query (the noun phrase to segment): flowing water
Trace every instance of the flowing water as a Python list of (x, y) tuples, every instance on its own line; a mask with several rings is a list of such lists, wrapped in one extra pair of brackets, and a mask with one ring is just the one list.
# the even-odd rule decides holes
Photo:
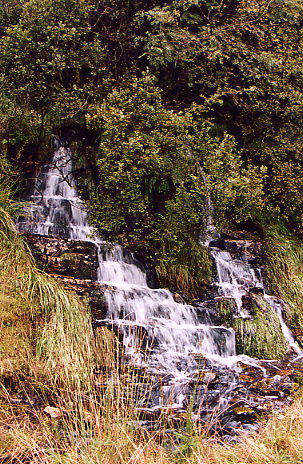
[(44, 166), (35, 182), (34, 193), (29, 197), (28, 205), (25, 209), (25, 215), (18, 220), (19, 231), (42, 235), (56, 236), (78, 240), (86, 240), (92, 232), (87, 220), (87, 214), (84, 204), (77, 195), (75, 180), (72, 169), (72, 160), (71, 149), (61, 146), (55, 152), (51, 164)]
[[(110, 325), (119, 330), (123, 337), (125, 356), (137, 365), (146, 367), (150, 373), (169, 375), (170, 381), (163, 389), (167, 389), (166, 398), (171, 398), (172, 384), (175, 392), (172, 401), (176, 407), (182, 406), (186, 395), (186, 382), (193, 380), (199, 369), (198, 359), (206, 359), (213, 364), (224, 366), (235, 365), (237, 359), (235, 349), (235, 334), (233, 329), (211, 324), (212, 317), (208, 316), (209, 324), (202, 323), (195, 307), (176, 302), (171, 292), (164, 289), (153, 289), (148, 287), (145, 270), (135, 264), (134, 256), (117, 245), (110, 246), (94, 235), (93, 229), (89, 226), (87, 213), (84, 205), (78, 196), (72, 169), (71, 151), (62, 145), (55, 151), (52, 163), (42, 169), (36, 181), (34, 192), (26, 209), (26, 213), (19, 221), (19, 231), (35, 234), (55, 236), (77, 240), (93, 241), (97, 247), (99, 260), (98, 281), (102, 282), (108, 309), (106, 319), (97, 322)], [(223, 297), (233, 299), (236, 305), (236, 317), (250, 317), (242, 307), (242, 297), (253, 287), (263, 287), (254, 271), (244, 262), (232, 259), (228, 252), (214, 248), (210, 250), (216, 264), (218, 294)], [(295, 343), (283, 320), (281, 308), (276, 307), (284, 334), (291, 345)], [(233, 382), (234, 372), (229, 378), (229, 389)], [(160, 397), (157, 404), (161, 404)]]

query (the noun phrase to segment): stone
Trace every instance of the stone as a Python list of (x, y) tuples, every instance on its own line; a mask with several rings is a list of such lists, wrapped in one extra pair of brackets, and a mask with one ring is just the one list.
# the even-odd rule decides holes
[(254, 410), (252, 408), (248, 407), (237, 407), (232, 410), (235, 415), (240, 416), (238, 415), (245, 416), (243, 415), (247, 416), (250, 415), (250, 416), (255, 414)]
[(181, 295), (179, 293), (175, 293), (174, 292), (173, 297), (175, 301), (176, 302), (181, 304), (185, 304), (185, 302)]
[(247, 383), (251, 383), (255, 381), (256, 379), (253, 377), (249, 375), (245, 374), (240, 374), (239, 376), (239, 380), (242, 382)]
[(33, 235), (29, 234), (25, 236), (32, 252), (39, 266), (49, 273), (77, 278), (83, 280), (89, 280), (96, 281), (98, 277), (98, 253), (96, 245), (92, 242), (84, 241), (76, 241), (68, 239), (58, 238), (45, 236)]
[(199, 375), (198, 382), (201, 383), (209, 384), (215, 381), (217, 377), (217, 376), (215, 373), (211, 372), (201, 372)]
[(43, 411), (50, 417), (53, 418), (57, 418), (61, 417), (63, 413), (61, 409), (49, 406), (46, 406)]
[(224, 239), (224, 248), (235, 258), (240, 259), (250, 264), (258, 264), (261, 262), (262, 254), (262, 246), (261, 242), (252, 240), (242, 239)]
[(106, 318), (107, 307), (104, 292), (109, 287), (98, 282), (98, 251), (96, 246), (93, 242), (85, 241), (77, 241), (69, 239), (60, 238), (27, 234), (25, 236), (31, 250), (40, 268), (51, 275), (57, 280), (61, 281), (66, 289), (75, 291), (80, 296), (86, 298), (91, 309), (94, 320), (100, 320)]

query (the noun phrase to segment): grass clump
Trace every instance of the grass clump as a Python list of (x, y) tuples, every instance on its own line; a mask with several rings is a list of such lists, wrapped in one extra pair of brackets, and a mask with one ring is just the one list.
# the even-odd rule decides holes
[(253, 320), (240, 318), (234, 319), (233, 324), (236, 334), (237, 353), (242, 354), (261, 359), (283, 359), (287, 351), (287, 343), (283, 334), (278, 316), (275, 311), (264, 299), (262, 295), (254, 295), (251, 311), (253, 315)]
[(171, 289), (180, 291), (188, 295), (192, 298), (197, 298), (203, 292), (203, 288), (209, 284), (211, 279), (211, 261), (208, 248), (200, 244), (193, 241), (189, 242), (186, 247), (182, 245), (179, 249), (180, 243), (173, 252), (169, 248), (170, 245), (169, 240), (164, 244), (165, 240), (163, 239), (162, 244), (163, 250), (156, 266), (156, 271), (161, 285), (165, 286)]
[(287, 304), (284, 317), (288, 325), (292, 330), (303, 329), (303, 314), (302, 310), (303, 304), (303, 249), (302, 244), (295, 239), (283, 225), (279, 224), (272, 224), (266, 228), (266, 237), (264, 249), (266, 262), (266, 277), (270, 288), (273, 293), (284, 300)]
[[(88, 383), (91, 375), (91, 341), (93, 337), (89, 311), (87, 307), (75, 294), (68, 292), (54, 279), (37, 269), (29, 250), (22, 237), (17, 232), (11, 215), (15, 205), (10, 202), (8, 190), (0, 194), (0, 300), (3, 304), (1, 314), (0, 324), (2, 366), (10, 366), (11, 370), (29, 356), (35, 356), (44, 374), (53, 377), (65, 385), (74, 386), (80, 382)], [(17, 347), (14, 355), (14, 347)]]

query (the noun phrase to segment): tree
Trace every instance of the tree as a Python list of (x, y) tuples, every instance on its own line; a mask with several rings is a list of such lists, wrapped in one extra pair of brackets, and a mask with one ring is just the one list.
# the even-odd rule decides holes
[(211, 134), (211, 125), (203, 123), (196, 117), (199, 112), (197, 106), (185, 111), (176, 112), (164, 106), (160, 89), (155, 86), (155, 78), (147, 72), (142, 78), (133, 78), (111, 92), (103, 102), (91, 108), (91, 113), (87, 117), (89, 126), (100, 134), (100, 141), (97, 165), (99, 180), (90, 202), (93, 219), (100, 229), (102, 235), (113, 241), (118, 241), (153, 259), (158, 263), (159, 274), (165, 277), (165, 281), (179, 289), (183, 280), (185, 290), (194, 292), (199, 285), (209, 277), (209, 263), (199, 242), (207, 221), (206, 196), (212, 196), (218, 218), (228, 210), (232, 219), (245, 216), (248, 208), (260, 206), (262, 202), (262, 184), (259, 171), (255, 170), (248, 172), (242, 170), (240, 158), (236, 151), (232, 136), (221, 140)]
[(1, 98), (0, 105), (2, 124), (6, 137), (12, 145), (21, 146), (30, 141), (42, 139), (45, 131), (50, 131), (55, 126), (74, 121), (83, 121), (83, 115), (93, 97), (95, 98), (102, 90), (104, 52), (99, 43), (96, 34), (91, 29), (89, 22), (91, 6), (88, 2), (81, 0), (30, 0), (21, 3), (18, 21), (14, 21), (5, 27), (0, 43), (0, 86)]

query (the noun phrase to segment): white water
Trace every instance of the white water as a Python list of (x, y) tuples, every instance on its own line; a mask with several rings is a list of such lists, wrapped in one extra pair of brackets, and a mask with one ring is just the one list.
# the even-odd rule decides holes
[(51, 164), (45, 167), (36, 181), (33, 195), (29, 199), (30, 204), (25, 210), (25, 214), (23, 218), (18, 221), (19, 230), (23, 232), (29, 232), (34, 234), (54, 236), (61, 236), (77, 240), (87, 240), (92, 231), (88, 224), (87, 218), (87, 214), (84, 203), (78, 198), (74, 177), (72, 174), (72, 162), (70, 149), (63, 147), (59, 147), (55, 152)]
[[(235, 354), (235, 339), (233, 330), (223, 327), (210, 326), (199, 323), (195, 309), (191, 306), (175, 302), (172, 294), (166, 289), (152, 289), (147, 286), (146, 274), (131, 262), (125, 263), (122, 250), (116, 246), (113, 251), (106, 254), (106, 259), (100, 262), (100, 269), (99, 279), (110, 287), (105, 293), (108, 307), (107, 322), (111, 322), (122, 330), (124, 337), (124, 345), (125, 353), (142, 365), (146, 365), (155, 372), (169, 372), (175, 376), (181, 374), (178, 365), (180, 359), (186, 360), (186, 370), (192, 370), (194, 365), (192, 355), (201, 354), (226, 358)], [(149, 347), (150, 353), (146, 358), (147, 350), (146, 343)]]
[(270, 306), (274, 309), (278, 316), (280, 323), (282, 332), (289, 346), (298, 354), (302, 353), (291, 332), (284, 321), (283, 314), (284, 302), (274, 296), (268, 295), (265, 290), (260, 272), (260, 280), (257, 276), (255, 270), (246, 263), (232, 258), (229, 252), (215, 248), (211, 248), (211, 253), (215, 260), (218, 277), (217, 283), (219, 294), (225, 297), (234, 300), (237, 308), (237, 312), (236, 316), (244, 318), (252, 318), (243, 307), (242, 302), (243, 296), (247, 295), (251, 289), (256, 288), (262, 290), (265, 299)]
[(254, 287), (263, 288), (261, 282), (258, 280), (254, 271), (249, 265), (242, 261), (238, 260), (232, 258), (229, 252), (215, 248), (211, 248), (211, 253), (215, 261), (217, 272), (218, 281), (217, 282), (219, 293), (226, 298), (229, 298), (235, 301), (237, 309), (237, 316), (244, 318), (250, 317), (248, 313), (243, 309), (242, 302), (242, 297), (248, 294), (249, 290)]
[(283, 316), (283, 305), (284, 307), (283, 301), (280, 300), (273, 296), (272, 296), (265, 294), (264, 296), (265, 300), (269, 303), (272, 308), (274, 308), (279, 318), (282, 331), (283, 334), (288, 344), (293, 350), (296, 353), (301, 355), (302, 351), (294, 339), (292, 333), (285, 323)]

